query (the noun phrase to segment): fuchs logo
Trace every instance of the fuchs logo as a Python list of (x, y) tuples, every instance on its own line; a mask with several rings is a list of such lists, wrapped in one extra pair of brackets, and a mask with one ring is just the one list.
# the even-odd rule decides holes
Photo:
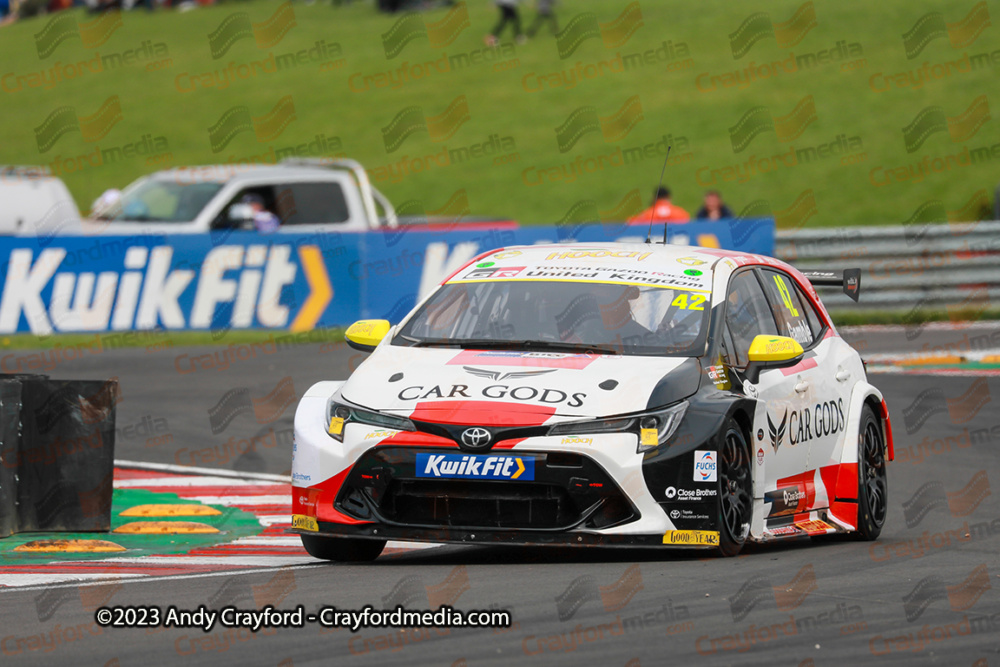
[(716, 451), (701, 451), (695, 453), (694, 473), (693, 477), (694, 481), (705, 482), (713, 482), (717, 480), (717, 466)]
[(465, 371), (475, 376), (500, 381), (507, 379), (530, 377), (554, 372), (557, 369), (551, 369), (528, 371), (520, 371), (510, 372), (494, 371), (472, 367), (462, 366)]
[[(769, 430), (771, 445), (775, 452), (777, 452), (781, 444), (784, 437), (788, 415), (787, 408), (778, 427), (774, 423), (768, 414), (767, 419)], [(761, 459), (763, 458), (762, 454), (757, 458)]]
[(420, 478), (451, 478), (493, 480), (534, 480), (535, 462), (533, 458), (526, 457), (443, 454), (416, 454), (416, 476)]

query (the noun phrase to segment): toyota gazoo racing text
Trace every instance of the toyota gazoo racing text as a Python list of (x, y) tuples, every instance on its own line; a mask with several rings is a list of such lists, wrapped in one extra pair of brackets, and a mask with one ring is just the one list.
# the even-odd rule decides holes
[(346, 382), (320, 382), (307, 391), (296, 410), (293, 464), (293, 527), (311, 556), (340, 561), (374, 560), (388, 540), (489, 544), (696, 547), (733, 555), (747, 542), (849, 532), (875, 540), (886, 518), (886, 463), (894, 456), (887, 408), (878, 389), (868, 383), (862, 359), (837, 333), (813, 285), (839, 286), (855, 300), (861, 288), (858, 271), (804, 273), (770, 257), (680, 246), (595, 244), (505, 248), (480, 255), (443, 282), (395, 327), (385, 320), (358, 321), (345, 332), (349, 345), (372, 353)]

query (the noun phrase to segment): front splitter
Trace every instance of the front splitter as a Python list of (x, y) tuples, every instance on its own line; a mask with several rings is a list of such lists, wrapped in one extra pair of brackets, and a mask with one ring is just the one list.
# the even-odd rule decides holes
[(651, 547), (672, 549), (716, 549), (712, 546), (689, 546), (663, 545), (663, 535), (598, 534), (586, 532), (558, 532), (523, 530), (496, 530), (473, 528), (416, 528), (378, 524), (351, 525), (328, 522), (318, 522), (318, 531), (290, 528), (287, 532), (300, 535), (368, 539), (378, 539), (409, 542), (425, 542), (472, 545), (542, 546), (563, 547), (620, 547), (624, 548)]

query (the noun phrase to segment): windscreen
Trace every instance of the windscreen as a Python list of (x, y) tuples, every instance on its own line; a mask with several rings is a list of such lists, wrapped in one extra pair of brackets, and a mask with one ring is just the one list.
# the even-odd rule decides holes
[(149, 222), (188, 222), (194, 220), (205, 206), (223, 186), (219, 182), (196, 182), (186, 183), (165, 180), (149, 179), (125, 191), (120, 200), (99, 217), (107, 220)]
[(627, 355), (696, 356), (704, 352), (708, 307), (708, 292), (672, 288), (585, 282), (521, 281), (492, 281), (444, 285), (410, 318), (394, 340), (394, 344), (488, 348), (493, 347), (593, 351)]

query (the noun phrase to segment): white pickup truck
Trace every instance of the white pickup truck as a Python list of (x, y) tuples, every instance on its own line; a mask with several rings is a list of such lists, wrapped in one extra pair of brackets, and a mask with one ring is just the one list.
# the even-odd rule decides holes
[[(263, 207), (281, 220), (277, 231), (357, 231), (397, 227), (401, 224), (392, 203), (370, 183), (362, 164), (352, 160), (303, 159), (293, 158), (274, 165), (222, 165), (179, 168), (157, 172), (139, 179), (124, 190), (119, 201), (87, 223), (85, 229), (90, 233), (125, 235), (146, 234), (201, 233), (222, 230), (253, 229), (253, 211), (243, 201), (248, 194), (263, 202)], [(426, 219), (405, 218), (402, 224), (423, 223)]]

